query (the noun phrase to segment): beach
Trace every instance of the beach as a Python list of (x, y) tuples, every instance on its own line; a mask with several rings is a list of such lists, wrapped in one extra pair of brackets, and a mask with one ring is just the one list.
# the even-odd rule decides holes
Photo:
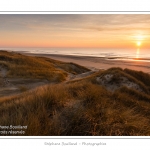
[(34, 56), (41, 57), (45, 57), (61, 61), (66, 62), (72, 62), (83, 66), (88, 68), (92, 70), (103, 69), (105, 70), (110, 68), (113, 67), (119, 67), (124, 69), (126, 68), (138, 71), (142, 71), (148, 73), (150, 73), (150, 62), (143, 61), (139, 60), (123, 60), (119, 59), (119, 60), (112, 59), (108, 59), (104, 57), (100, 57), (86, 56), (81, 56), (69, 55), (45, 54), (39, 54), (29, 53), (25, 53), (23, 54)]

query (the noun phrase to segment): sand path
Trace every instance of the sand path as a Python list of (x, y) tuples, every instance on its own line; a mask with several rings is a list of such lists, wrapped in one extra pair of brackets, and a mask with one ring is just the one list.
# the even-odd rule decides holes
[(65, 83), (70, 82), (68, 81), (73, 81), (83, 79), (93, 74), (94, 74), (100, 70), (98, 69), (94, 69), (96, 68), (93, 69), (90, 71), (83, 73), (75, 75), (67, 72), (68, 76), (64, 82)]

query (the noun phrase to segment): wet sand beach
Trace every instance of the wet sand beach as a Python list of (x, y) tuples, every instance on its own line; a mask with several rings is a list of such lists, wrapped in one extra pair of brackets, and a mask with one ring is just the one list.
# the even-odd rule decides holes
[(95, 69), (108, 69), (112, 67), (119, 67), (124, 69), (126, 68), (134, 70), (141, 71), (148, 73), (150, 73), (150, 62), (143, 61), (137, 60), (132, 60), (134, 61), (128, 60), (121, 60), (109, 59), (102, 57), (96, 57), (84, 56), (66, 55), (48, 54), (40, 54), (26, 53), (24, 54), (29, 55), (41, 57), (46, 57), (57, 60), (65, 62), (71, 62), (76, 63), (80, 65), (84, 66), (92, 70)]

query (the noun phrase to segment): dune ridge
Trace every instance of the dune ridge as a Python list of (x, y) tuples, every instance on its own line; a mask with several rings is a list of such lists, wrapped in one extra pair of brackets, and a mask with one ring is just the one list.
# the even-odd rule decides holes
[[(95, 69), (91, 70), (79, 65), (72, 63), (66, 63), (47, 58), (21, 55), (16, 53), (0, 52), (1, 80), (5, 76), (7, 79), (22, 78), (18, 81), (18, 85), (24, 78), (24, 84), (26, 84), (28, 80), (32, 81), (34, 78), (34, 82), (37, 83), (46, 79), (47, 82), (42, 85), (38, 85), (27, 90), (23, 89), (16, 94), (11, 95), (7, 95), (8, 91), (4, 95), (0, 97), (0, 111), (1, 115), (0, 126), (7, 126), (11, 125), (16, 126), (20, 125), (23, 126), (27, 126), (27, 128), (24, 135), (31, 136), (63, 136), (67, 135), (74, 136), (141, 136), (150, 136), (150, 129), (149, 125), (150, 121), (150, 75), (141, 71), (119, 68), (110, 68), (105, 70), (101, 69)], [(30, 64), (31, 62), (27, 62), (29, 58), (33, 64), (36, 63), (32, 74), (24, 74), (11, 73), (11, 69), (19, 69), (20, 60), (23, 66), (26, 64), (26, 69), (29, 67), (31, 73), (32, 71)], [(46, 73), (48, 66), (50, 67), (49, 73), (55, 73), (54, 78), (49, 78)], [(42, 66), (44, 72), (45, 73), (37, 75), (40, 71)], [(8, 71), (4, 73), (3, 67)], [(1, 83), (0, 89), (3, 88)], [(35, 69), (37, 74), (34, 74)], [(63, 78), (58, 79), (63, 75)], [(10, 61), (12, 65), (9, 66)], [(55, 77), (57, 74), (57, 81)], [(41, 66), (37, 71), (40, 64)], [(7, 134), (1, 134), (2, 136)], [(25, 72), (28, 70), (23, 70)], [(12, 136), (13, 134), (8, 134)]]

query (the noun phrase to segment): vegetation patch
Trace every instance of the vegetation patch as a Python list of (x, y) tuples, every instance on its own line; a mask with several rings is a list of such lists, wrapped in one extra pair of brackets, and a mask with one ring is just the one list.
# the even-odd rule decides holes
[(140, 92), (136, 89), (128, 88), (124, 86), (113, 92), (109, 91), (101, 85), (93, 82), (94, 78), (95, 78), (103, 73), (100, 72), (88, 78), (74, 82), (64, 83), (53, 85), (49, 85), (38, 88), (33, 91), (29, 91), (24, 94), (13, 97), (4, 98), (0, 100), (0, 110), (1, 116), (0, 125), (7, 125), (11, 124), (16, 125), (20, 124), (29, 126), (28, 127), (24, 135), (48, 135), (63, 136), (67, 135), (76, 136), (74, 135), (81, 136), (133, 136), (150, 135), (150, 129), (149, 125), (150, 119), (150, 96), (144, 92)]
[(41, 79), (46, 79), (51, 82), (57, 82), (57, 83), (65, 80), (68, 74), (67, 73), (67, 72), (77, 74), (82, 73), (88, 71), (88, 69), (78, 65), (69, 63), (65, 63), (58, 61), (53, 60), (48, 58), (40, 57), (28, 56), (17, 53), (4, 51), (1, 51), (0, 54), (0, 66), (8, 70), (7, 77), (15, 77)]

